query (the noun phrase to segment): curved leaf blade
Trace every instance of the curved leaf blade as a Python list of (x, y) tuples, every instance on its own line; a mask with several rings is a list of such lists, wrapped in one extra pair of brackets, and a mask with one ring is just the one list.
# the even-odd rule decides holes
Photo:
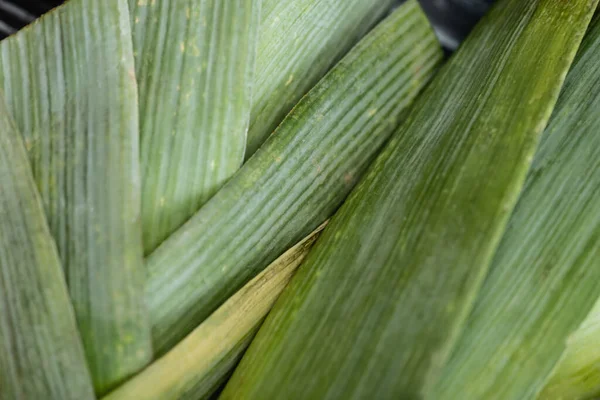
[[(444, 364), (466, 318), (522, 184), (540, 134), (548, 119), (591, 14), (593, 1), (504, 0), (486, 17), (418, 100), (411, 114), (367, 175), (336, 214), (286, 290), (275, 305), (225, 389), (221, 399), (318, 398), (322, 399), (397, 398), (427, 398), (430, 387)], [(542, 58), (551, 62), (537, 63)]]
[(139, 86), (142, 178), (142, 219), (145, 254), (149, 253), (196, 212), (233, 174), (243, 163), (250, 114), (252, 85), (259, 18), (260, 0), (157, 0), (153, 1), (131, 1), (136, 68)]
[(331, 71), (303, 100), (286, 119), (271, 138), (197, 214), (157, 249), (147, 260), (149, 274), (146, 297), (151, 313), (155, 349), (160, 354), (173, 346), (207, 317), (232, 294), (285, 250), (312, 231), (335, 211), (397, 125), (400, 116), (429, 80), (441, 58), (441, 51), (425, 17), (416, 2), (412, 0), (372, 32)]
[(143, 296), (144, 276), (140, 221), (140, 194), (137, 97), (127, 2), (123, 0), (73, 0), (0, 43), (0, 85), (4, 88), (9, 109), (24, 137), (37, 186), (40, 191), (51, 232), (57, 244), (96, 391), (102, 392), (144, 366), (151, 359), (151, 337)]

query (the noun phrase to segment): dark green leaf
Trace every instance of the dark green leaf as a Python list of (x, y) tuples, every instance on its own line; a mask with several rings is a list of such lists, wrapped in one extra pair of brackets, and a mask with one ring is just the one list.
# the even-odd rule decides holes
[(222, 395), (222, 399), (414, 399), (423, 398), (440, 399), (428, 393), (460, 332), (520, 190), (541, 133), (546, 123), (597, 1), (503, 0), (498, 3), (420, 98), (406, 122), (366, 176), (332, 220), (260, 330)]

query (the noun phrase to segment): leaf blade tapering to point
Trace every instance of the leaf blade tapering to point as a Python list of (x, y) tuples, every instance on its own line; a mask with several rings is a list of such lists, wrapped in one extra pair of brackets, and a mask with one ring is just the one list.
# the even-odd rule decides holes
[(32, 400), (39, 399), (91, 400), (95, 398), (91, 379), (87, 368), (83, 349), (56, 247), (50, 234), (24, 146), (22, 140), (1, 99), (0, 104), (0, 365), (0, 398)]
[(255, 79), (255, 93), (253, 99), (251, 124), (248, 134), (247, 159), (251, 156), (274, 130), (292, 108), (317, 82), (377, 21), (383, 17), (393, 4), (395, 0), (327, 0), (323, 1), (307, 0), (263, 0), (263, 18), (261, 22), (257, 55), (257, 65)]
[(180, 0), (134, 1), (130, 2), (132, 9), (133, 39), (137, 74), (139, 85), (142, 180), (142, 218), (145, 253), (149, 253), (196, 212), (227, 180), (243, 164), (252, 97), (252, 85), (261, 0)]
[(334, 212), (394, 129), (400, 116), (429, 80), (441, 59), (441, 50), (426, 18), (415, 1), (410, 0), (362, 40), (299, 104), (267, 142), (209, 202), (189, 221), (150, 255), (147, 262), (149, 274), (146, 296), (152, 315), (154, 344), (158, 353), (163, 353), (194, 328), (232, 294), (291, 245), (307, 235)]
[(426, 398), (460, 331), (522, 185), (540, 134), (548, 119), (591, 14), (593, 1), (570, 2), (506, 0), (498, 3), (424, 92), (403, 125), (365, 177), (331, 221), (286, 290), (278, 300), (222, 394), (222, 399), (319, 398), (323, 399), (396, 398)]
[(198, 327), (164, 356), (156, 361), (138, 375), (108, 395), (102, 400), (126, 400), (134, 398), (142, 398), (146, 400), (185, 399), (203, 399), (208, 398), (228, 374), (238, 361), (266, 315), (299, 266), (325, 225), (324, 224), (282, 255), (231, 297)]
[(137, 86), (135, 79), (128, 8), (126, 0), (73, 0), (0, 43), (0, 84), (4, 89), (9, 109), (24, 137), (37, 186), (40, 192), (52, 234), (57, 244), (95, 387), (101, 393), (143, 367), (151, 358), (150, 330), (143, 299), (144, 272), (140, 220), (140, 187), (138, 152)]

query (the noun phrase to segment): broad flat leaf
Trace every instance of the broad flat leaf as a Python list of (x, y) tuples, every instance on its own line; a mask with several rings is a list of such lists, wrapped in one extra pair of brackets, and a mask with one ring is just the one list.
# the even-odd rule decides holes
[(142, 181), (142, 215), (144, 250), (149, 253), (196, 212), (230, 177), (243, 163), (250, 114), (251, 96), (259, 17), (260, 0), (131, 0), (136, 71), (139, 84)]
[(256, 63), (256, 70), (252, 109), (252, 118), (248, 136), (247, 157), (251, 156), (275, 129), (285, 116), (307, 91), (311, 89), (318, 81), (390, 8), (396, 0), (263, 0), (262, 13)]
[(441, 58), (441, 51), (425, 17), (416, 2), (411, 0), (371, 33), (332, 70), (295, 108), (269, 140), (211, 200), (179, 230), (165, 241), (147, 260), (148, 277), (146, 299), (151, 314), (155, 350), (160, 354), (174, 345), (206, 318), (231, 295), (284, 251), (312, 231), (335, 211), (397, 125), (400, 114), (412, 101), (432, 75)]
[(20, 135), (8, 115), (3, 98), (0, 102), (0, 372), (0, 399), (46, 399), (77, 400), (94, 399), (92, 383), (86, 366), (84, 354), (57, 251), (49, 231), (24, 147)]
[(150, 331), (142, 295), (144, 279), (140, 221), (140, 184), (138, 160), (138, 131), (137, 96), (127, 2), (123, 0), (72, 0), (0, 44), (0, 85), (5, 91), (8, 107), (24, 137), (35, 180), (41, 194), (50, 229), (58, 247), (95, 387), (99, 393), (141, 368), (151, 357)]
[(430, 384), (443, 366), (463, 324), (521, 188), (541, 131), (549, 118), (561, 86), (591, 16), (593, 1), (505, 0), (498, 3), (429, 86), (373, 167), (335, 216), (267, 318), (223, 393), (222, 399), (364, 399), (425, 398)]
[(324, 225), (287, 251), (230, 298), (199, 326), (183, 340), (163, 357), (156, 361), (141, 373), (107, 396), (103, 400), (126, 400), (138, 398), (147, 400), (180, 399), (204, 399), (209, 397), (228, 375), (231, 370), (238, 362), (264, 318), (308, 252)]
[(432, 392), (433, 399), (534, 399), (563, 352), (569, 335), (579, 326), (600, 293), (600, 69), (597, 64), (600, 51), (600, 21), (596, 19), (571, 69), (549, 125), (545, 132), (520, 198), (492, 263), (490, 273), (481, 289), (465, 328), (439, 383)]

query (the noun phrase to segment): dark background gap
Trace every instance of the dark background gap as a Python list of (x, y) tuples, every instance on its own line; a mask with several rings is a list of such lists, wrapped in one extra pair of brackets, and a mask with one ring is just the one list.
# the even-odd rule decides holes
[[(466, 36), (473, 26), (482, 16), (494, 0), (419, 0), (430, 19), (442, 44), (447, 52), (452, 52)], [(64, 2), (60, 0), (0, 0), (0, 40), (14, 33), (40, 16)]]
[(63, 1), (57, 0), (0, 0), (0, 38), (3, 38), (17, 31), (51, 9), (63, 3)]

